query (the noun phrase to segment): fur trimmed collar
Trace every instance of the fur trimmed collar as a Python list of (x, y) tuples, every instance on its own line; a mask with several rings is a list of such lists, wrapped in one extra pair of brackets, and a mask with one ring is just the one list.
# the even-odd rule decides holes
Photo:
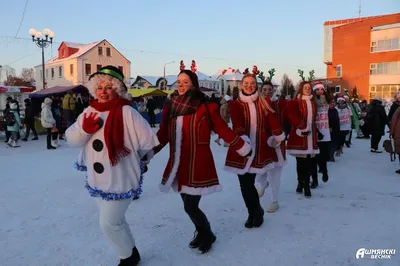
[(240, 91), (239, 96), (240, 100), (244, 102), (249, 103), (253, 102), (257, 100), (259, 95), (257, 90), (254, 94), (250, 95), (246, 95), (241, 92), (243, 91)]
[(311, 101), (313, 97), (313, 95), (305, 96), (307, 95), (298, 95), (297, 98), (302, 100)]

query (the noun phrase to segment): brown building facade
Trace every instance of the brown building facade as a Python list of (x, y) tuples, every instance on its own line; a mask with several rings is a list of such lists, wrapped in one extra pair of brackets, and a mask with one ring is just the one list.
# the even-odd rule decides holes
[(400, 13), (387, 15), (344, 20), (328, 21), (324, 23), (325, 32), (324, 45), (324, 62), (326, 65), (326, 71), (328, 87), (334, 88), (335, 92), (342, 92), (346, 89), (350, 92), (356, 87), (359, 97), (368, 100), (380, 96), (384, 99), (393, 98), (396, 93), (400, 90)]

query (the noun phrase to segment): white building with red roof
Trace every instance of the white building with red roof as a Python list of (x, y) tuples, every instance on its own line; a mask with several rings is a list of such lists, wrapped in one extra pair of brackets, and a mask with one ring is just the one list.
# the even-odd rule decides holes
[[(104, 66), (109, 65), (115, 66), (121, 69), (125, 77), (125, 82), (128, 87), (130, 86), (130, 74), (131, 62), (121, 53), (108, 42), (106, 39), (88, 44), (83, 44), (67, 42), (62, 42), (59, 47), (57, 56), (45, 62), (45, 72), (46, 88), (58, 86), (86, 85), (88, 81), (89, 76)], [(42, 80), (42, 64), (35, 67), (36, 90), (40, 90), (43, 89)]]

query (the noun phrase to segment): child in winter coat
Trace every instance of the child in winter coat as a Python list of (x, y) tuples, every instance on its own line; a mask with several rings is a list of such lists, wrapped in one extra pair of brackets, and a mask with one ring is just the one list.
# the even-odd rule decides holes
[(18, 106), (16, 103), (12, 102), (11, 104), (10, 102), (10, 108), (9, 115), (12, 116), (12, 114), (14, 119), (9, 119), (12, 120), (13, 120), (13, 124), (11, 126), (12, 121), (7, 127), (7, 131), (11, 133), (11, 136), (7, 144), (11, 147), (17, 148), (15, 147), (20, 147), (18, 144), (18, 134), (22, 124), (21, 125), (21, 120), (19, 115), (18, 112)]

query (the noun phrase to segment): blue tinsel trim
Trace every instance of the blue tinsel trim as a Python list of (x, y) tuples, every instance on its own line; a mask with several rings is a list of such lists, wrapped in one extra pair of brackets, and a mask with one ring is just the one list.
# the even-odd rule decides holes
[(87, 171), (87, 167), (84, 165), (77, 164), (79, 163), (77, 162), (74, 163), (74, 168), (78, 170), (79, 171), (87, 172), (85, 171)]
[(145, 166), (141, 161), (140, 165), (141, 171), (141, 175), (139, 181), (139, 185), (137, 189), (131, 189), (130, 191), (123, 193), (113, 193), (105, 192), (97, 188), (93, 188), (86, 182), (85, 188), (89, 191), (90, 196), (95, 197), (100, 197), (104, 200), (108, 201), (112, 200), (116, 201), (120, 200), (129, 199), (135, 197), (139, 197), (143, 191), (142, 192), (143, 178), (143, 174)]

